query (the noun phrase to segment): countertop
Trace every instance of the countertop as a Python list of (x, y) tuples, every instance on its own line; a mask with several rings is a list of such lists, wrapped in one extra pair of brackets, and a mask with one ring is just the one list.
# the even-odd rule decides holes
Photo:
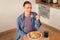
[(37, 4), (47, 5), (46, 6), (58, 9), (60, 9), (60, 4), (56, 3), (58, 4), (49, 3), (45, 3), (41, 2)]

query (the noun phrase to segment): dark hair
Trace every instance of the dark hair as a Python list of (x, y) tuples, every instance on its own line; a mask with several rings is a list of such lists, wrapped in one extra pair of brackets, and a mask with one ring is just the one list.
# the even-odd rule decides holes
[(23, 5), (24, 8), (25, 4), (31, 4), (31, 2), (27, 1), (25, 1)]

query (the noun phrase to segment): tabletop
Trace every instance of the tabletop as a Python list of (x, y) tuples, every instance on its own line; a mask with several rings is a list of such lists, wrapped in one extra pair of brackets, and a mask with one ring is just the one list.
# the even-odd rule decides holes
[[(39, 39), (30, 39), (26, 35), (23, 37), (20, 38), (20, 40), (49, 40), (49, 37), (47, 38), (44, 37), (44, 36), (42, 36), (42, 38)], [(43, 35), (43, 34), (42, 34)]]

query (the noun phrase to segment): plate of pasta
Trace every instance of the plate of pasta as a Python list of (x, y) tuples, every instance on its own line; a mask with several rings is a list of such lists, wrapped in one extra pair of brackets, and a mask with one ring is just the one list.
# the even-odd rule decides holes
[(27, 37), (32, 40), (33, 38), (34, 40), (42, 38), (42, 33), (40, 32), (33, 31), (35, 32), (29, 32), (31, 33), (27, 34)]

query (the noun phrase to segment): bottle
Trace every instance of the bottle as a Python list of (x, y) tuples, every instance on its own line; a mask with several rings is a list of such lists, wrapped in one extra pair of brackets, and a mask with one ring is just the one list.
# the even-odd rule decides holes
[(44, 37), (47, 38), (48, 38), (49, 34), (49, 32), (48, 31), (44, 31)]
[(53, 3), (56, 3), (54, 4), (58, 3), (58, 0), (53, 0)]

